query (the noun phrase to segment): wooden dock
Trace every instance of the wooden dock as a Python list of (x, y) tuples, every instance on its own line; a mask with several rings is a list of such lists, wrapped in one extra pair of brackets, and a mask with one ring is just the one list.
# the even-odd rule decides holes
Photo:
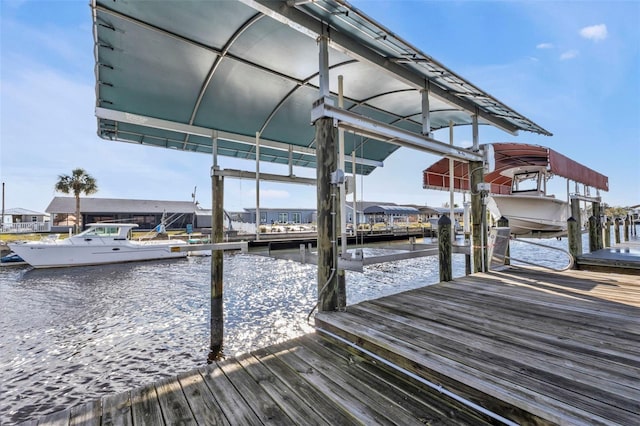
[(342, 337), (466, 398), (519, 424), (640, 424), (640, 276), (574, 271), (555, 273), (526, 269), (510, 269), (505, 271), (474, 275), (352, 306), (344, 313), (321, 313), (316, 318), (317, 326)]
[(605, 272), (614, 271), (621, 273), (640, 274), (640, 240), (635, 236), (628, 241), (622, 242), (612, 247), (599, 250), (590, 253), (586, 253), (576, 259), (576, 263), (579, 269)]
[[(149, 386), (98, 400), (28, 422), (33, 425), (93, 425), (228, 424), (232, 425), (341, 424), (456, 424), (499, 424), (494, 414), (512, 424), (640, 424), (640, 276), (579, 271), (556, 273), (514, 268), (499, 272), (473, 275), (351, 306), (344, 312), (324, 312), (317, 315), (316, 322), (321, 331), (160, 381)], [(345, 338), (368, 351), (363, 353), (326, 333)]]

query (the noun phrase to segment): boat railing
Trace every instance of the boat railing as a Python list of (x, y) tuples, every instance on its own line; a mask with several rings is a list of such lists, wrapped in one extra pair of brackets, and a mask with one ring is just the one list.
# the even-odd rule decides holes
[[(513, 260), (517, 262), (522, 263), (529, 265), (543, 268), (558, 272), (562, 272), (573, 268), (575, 261), (574, 257), (569, 251), (565, 249), (522, 239), (518, 239), (517, 242), (538, 246), (547, 249), (555, 250), (561, 252), (567, 256), (568, 260), (568, 264), (562, 268), (558, 268), (551, 266), (544, 265), (539, 263), (532, 262), (522, 259), (512, 257), (509, 253), (503, 255), (498, 253), (494, 253), (493, 256), (495, 258), (501, 258), (504, 260)], [(511, 238), (506, 236), (497, 235), (496, 238)]]

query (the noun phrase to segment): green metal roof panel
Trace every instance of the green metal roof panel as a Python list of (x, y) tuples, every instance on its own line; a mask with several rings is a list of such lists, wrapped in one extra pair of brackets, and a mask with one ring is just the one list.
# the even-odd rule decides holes
[[(312, 104), (318, 97), (318, 46), (314, 34), (320, 32), (324, 22), (330, 24), (330, 87), (335, 97), (338, 75), (344, 75), (345, 107), (366, 116), (418, 134), (421, 130), (421, 89), (429, 79), (432, 90), (430, 100), (432, 130), (447, 127), (450, 120), (458, 125), (471, 123), (469, 110), (478, 107), (481, 113), (480, 123), (502, 123), (508, 128), (548, 133), (413, 47), (342, 0), (321, 0), (292, 6), (292, 2), (253, 0), (166, 0), (161, 2), (93, 0), (96, 71), (96, 110), (117, 113), (98, 116), (98, 134), (107, 139), (211, 154), (211, 131), (216, 130), (239, 136), (241, 140), (219, 142), (219, 154), (248, 159), (255, 156), (252, 140), (258, 131), (263, 139), (295, 147), (314, 147), (315, 129), (310, 125)], [(357, 166), (357, 171), (367, 174), (399, 147), (390, 143), (354, 137), (347, 150), (357, 148), (358, 156), (375, 162)], [(261, 160), (287, 164), (290, 156), (286, 149), (261, 150)], [(293, 154), (293, 165), (315, 167), (314, 152)]]

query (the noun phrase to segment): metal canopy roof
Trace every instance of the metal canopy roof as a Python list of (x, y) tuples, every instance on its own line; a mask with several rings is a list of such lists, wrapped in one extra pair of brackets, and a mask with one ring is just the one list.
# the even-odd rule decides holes
[[(484, 176), (485, 183), (491, 183), (491, 193), (498, 194), (507, 194), (511, 193), (512, 179), (511, 173), (504, 173), (510, 169), (522, 167), (544, 167), (550, 174), (561, 176), (594, 188), (608, 191), (608, 177), (601, 174), (547, 147), (535, 145), (516, 143), (493, 143), (486, 146), (491, 146), (493, 169)], [(448, 159), (441, 159), (423, 171), (423, 188), (445, 190), (449, 190), (449, 180), (450, 172)], [(469, 164), (454, 160), (454, 191), (469, 191)]]
[[(99, 136), (105, 139), (211, 154), (213, 130), (217, 131), (219, 155), (255, 160), (255, 136), (260, 133), (260, 161), (315, 167), (314, 129), (310, 122), (312, 103), (318, 99), (319, 67), (317, 36), (325, 29), (329, 38), (330, 89), (336, 95), (338, 74), (344, 76), (345, 109), (406, 131), (422, 135), (422, 91), (428, 90), (429, 116), (432, 131), (448, 126), (450, 121), (457, 125), (471, 124), (474, 112), (480, 124), (490, 124), (512, 133), (524, 130), (546, 135), (550, 133), (460, 77), (342, 0), (290, 1), (241, 0), (233, 1), (167, 0), (161, 2), (92, 0), (95, 47), (96, 103)], [(357, 152), (357, 173), (368, 174), (398, 148), (396, 144), (347, 133), (345, 140), (345, 153)]]

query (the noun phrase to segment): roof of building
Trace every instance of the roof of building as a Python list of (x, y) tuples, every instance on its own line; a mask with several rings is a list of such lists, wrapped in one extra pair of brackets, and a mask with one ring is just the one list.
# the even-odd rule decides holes
[[(161, 213), (165, 212), (170, 213), (194, 213), (196, 210), (194, 203), (189, 201), (171, 201), (149, 200), (122, 199), (106, 198), (95, 198), (85, 197), (80, 199), (80, 209), (82, 213)], [(64, 213), (71, 214), (75, 213), (75, 197), (54, 197), (46, 209), (47, 213)]]
[[(396, 132), (385, 136), (377, 129), (360, 130), (360, 136), (348, 131), (345, 138), (345, 153), (354, 152), (359, 159), (356, 173), (369, 174), (399, 147), (398, 132), (407, 132), (419, 138), (423, 136), (423, 92), (427, 96), (431, 131), (453, 125), (470, 125), (475, 114), (480, 124), (488, 124), (512, 133), (522, 130), (548, 135), (549, 132), (457, 74), (343, 0), (286, 1), (260, 0), (213, 1), (184, 0), (155, 2), (154, 7), (141, 7), (139, 2), (96, 0), (92, 2), (95, 45), (96, 109), (99, 136), (105, 139), (210, 154), (216, 137), (219, 155), (256, 160), (256, 134), (260, 135), (260, 161), (315, 168), (315, 129), (310, 125), (312, 109), (319, 97), (319, 36), (328, 37), (328, 66), (331, 97), (337, 98), (339, 74), (344, 77), (344, 110), (388, 126)], [(345, 172), (352, 172), (348, 161)]]
[(38, 216), (36, 215), (44, 216), (48, 216), (48, 214), (47, 213), (39, 212), (27, 209), (21, 208), (12, 208), (8, 209), (4, 209), (4, 215), (27, 215)]
[(420, 214), (419, 210), (413, 207), (393, 205), (373, 205), (364, 209), (363, 214), (378, 214), (393, 215), (391, 214), (400, 215), (405, 215)]

